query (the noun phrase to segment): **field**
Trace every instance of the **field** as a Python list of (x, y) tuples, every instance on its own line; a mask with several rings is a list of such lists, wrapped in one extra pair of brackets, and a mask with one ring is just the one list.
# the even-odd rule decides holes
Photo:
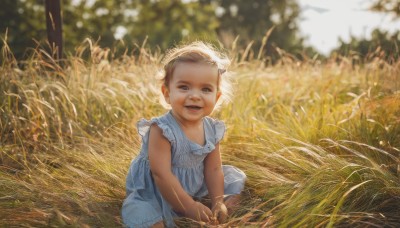
[[(372, 55), (368, 61), (360, 61), (359, 56), (335, 57), (322, 62), (315, 59), (296, 60), (293, 56), (282, 54), (282, 59), (272, 66), (249, 54), (232, 48), (229, 53), (233, 61), (231, 66), (234, 94), (231, 101), (212, 115), (225, 121), (228, 128), (221, 146), (223, 162), (243, 169), (248, 177), (240, 209), (235, 212), (225, 226), (257, 227), (400, 227), (400, 62), (388, 63)], [(140, 143), (135, 124), (141, 118), (149, 118), (163, 114), (166, 110), (158, 102), (160, 85), (155, 76), (160, 68), (161, 53), (138, 46), (138, 54), (114, 58), (110, 50), (101, 48), (88, 41), (59, 65), (43, 51), (35, 50), (30, 58), (22, 62), (17, 62), (5, 42), (2, 49), (0, 75), (0, 227), (121, 227), (120, 208), (125, 195), (125, 178), (130, 162), (139, 151)], [(178, 226), (193, 226), (193, 222), (181, 219)]]

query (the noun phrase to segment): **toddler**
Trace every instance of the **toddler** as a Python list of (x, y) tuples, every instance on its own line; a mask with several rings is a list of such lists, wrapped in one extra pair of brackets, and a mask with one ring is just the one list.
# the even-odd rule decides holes
[[(229, 208), (237, 198), (244, 187), (246, 176), (242, 171), (232, 166), (222, 165), (218, 142), (224, 137), (225, 127), (223, 122), (209, 117), (216, 105), (220, 103), (226, 93), (223, 85), (228, 81), (224, 79), (224, 74), (228, 61), (209, 45), (202, 42), (195, 42), (190, 44), (172, 49), (167, 54), (164, 61), (164, 68), (163, 83), (161, 89), (163, 96), (170, 109), (166, 114), (149, 120), (141, 119), (137, 125), (138, 131), (142, 138), (142, 145), (140, 153), (131, 163), (126, 180), (126, 187), (127, 195), (122, 207), (122, 219), (127, 227), (175, 227), (173, 219), (181, 216), (211, 224), (223, 223), (227, 217)], [(212, 205), (206, 206), (201, 200), (208, 196)]]

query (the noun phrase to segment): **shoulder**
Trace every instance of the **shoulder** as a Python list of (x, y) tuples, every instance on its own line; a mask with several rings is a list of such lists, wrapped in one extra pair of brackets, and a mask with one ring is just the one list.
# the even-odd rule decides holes
[(209, 117), (205, 117), (204, 120), (206, 127), (212, 129), (213, 134), (214, 132), (214, 137), (217, 144), (221, 139), (222, 139), (225, 133), (226, 128), (224, 122), (220, 120)]
[(175, 136), (174, 130), (172, 126), (171, 116), (170, 112), (167, 112), (167, 113), (159, 117), (153, 119), (153, 124), (151, 125), (155, 127), (152, 128), (158, 129), (156, 131), (158, 132), (171, 143), (173, 143), (176, 141)]
[(212, 126), (214, 128), (225, 128), (225, 125), (223, 121), (209, 117), (205, 117), (204, 119), (204, 123), (205, 121), (206, 125), (208, 125)]
[(164, 130), (161, 128), (155, 123), (152, 123), (149, 130), (149, 137), (151, 141), (155, 140), (157, 142), (164, 141), (168, 142), (169, 141), (167, 137), (164, 134)]
[(158, 117), (155, 117), (149, 120), (143, 119), (139, 120), (137, 124), (137, 128), (138, 130), (140, 135), (145, 138), (145, 137), (149, 132), (153, 132), (157, 134), (158, 135), (165, 137), (168, 141), (172, 142), (175, 141), (175, 137), (172, 130), (168, 116), (168, 113)]

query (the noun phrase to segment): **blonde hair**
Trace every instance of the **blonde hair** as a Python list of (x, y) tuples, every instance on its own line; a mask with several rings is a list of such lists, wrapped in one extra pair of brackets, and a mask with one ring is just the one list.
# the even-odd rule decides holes
[[(216, 105), (215, 108), (218, 108), (221, 104), (229, 101), (232, 94), (232, 89), (230, 77), (229, 73), (227, 72), (227, 68), (230, 63), (230, 61), (227, 56), (218, 51), (214, 47), (209, 44), (199, 41), (197, 41), (192, 43), (170, 49), (166, 54), (162, 62), (164, 66), (161, 80), (164, 85), (169, 89), (169, 83), (171, 79), (175, 69), (178, 63), (204, 63), (218, 68), (218, 89), (221, 93), (221, 96)], [(162, 104), (168, 108), (170, 108), (168, 104), (162, 98), (161, 100)]]

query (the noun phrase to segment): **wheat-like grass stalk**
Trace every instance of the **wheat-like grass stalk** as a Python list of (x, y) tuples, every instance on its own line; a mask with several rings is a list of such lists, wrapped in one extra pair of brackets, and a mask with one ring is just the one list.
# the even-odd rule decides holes
[[(235, 95), (230, 103), (212, 115), (225, 121), (228, 128), (221, 146), (223, 162), (242, 168), (248, 177), (240, 209), (235, 212), (224, 226), (255, 227), (346, 227), (383, 226), (395, 227), (399, 225), (400, 173), (399, 155), (400, 151), (400, 111), (399, 62), (388, 63), (376, 58), (366, 63), (354, 65), (354, 56), (329, 59), (324, 64), (314, 59), (299, 60), (280, 49), (281, 59), (274, 65), (266, 64), (259, 54), (255, 57), (250, 45), (243, 51), (233, 42), (231, 53)], [(110, 49), (100, 47), (89, 39), (83, 42), (74, 55), (69, 55), (61, 64), (40, 48), (33, 50), (27, 60), (18, 63), (3, 38), (2, 57), (0, 72), (0, 206), (1, 226), (121, 226), (120, 209), (125, 193), (125, 176), (131, 160), (139, 152), (140, 142), (134, 123), (141, 118), (150, 118), (166, 112), (158, 102), (159, 83), (156, 78), (162, 56), (158, 50), (152, 51), (144, 44), (138, 45), (134, 55), (127, 53), (117, 59)], [(194, 222), (183, 219), (177, 222), (181, 226), (193, 226)]]

